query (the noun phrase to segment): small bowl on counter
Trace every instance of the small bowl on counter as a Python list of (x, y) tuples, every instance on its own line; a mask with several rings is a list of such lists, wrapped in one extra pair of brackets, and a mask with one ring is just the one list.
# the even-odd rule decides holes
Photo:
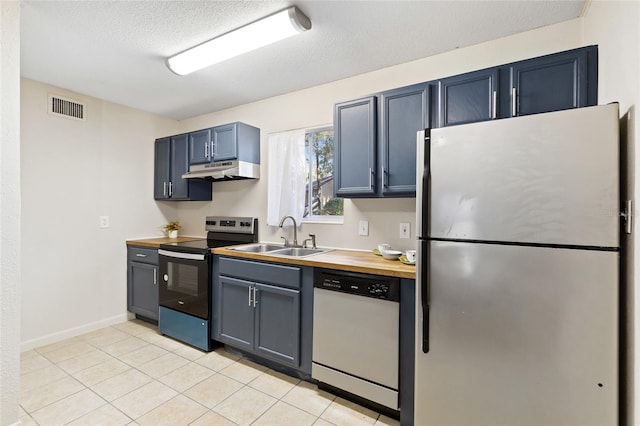
[(402, 255), (402, 251), (392, 250), (383, 250), (380, 252), (383, 258), (390, 260), (398, 260), (398, 258)]

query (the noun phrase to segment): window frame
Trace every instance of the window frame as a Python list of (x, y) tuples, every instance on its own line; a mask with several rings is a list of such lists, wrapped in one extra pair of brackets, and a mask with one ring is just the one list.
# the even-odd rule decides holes
[[(324, 131), (330, 130), (333, 132), (334, 129), (332, 124), (327, 124), (327, 125), (305, 128), (305, 167), (308, 167), (309, 172), (305, 177), (310, 183), (314, 180), (312, 178), (313, 168), (311, 162), (311, 155), (310, 148), (306, 143), (307, 135)], [(344, 224), (344, 200), (343, 202), (343, 215), (316, 215), (312, 213), (312, 209), (310, 209), (308, 216), (302, 218), (302, 223), (338, 224)], [(305, 205), (311, 205), (312, 200), (311, 199), (313, 191), (308, 191), (307, 199), (305, 201)], [(334, 170), (334, 183), (335, 181), (335, 168)], [(334, 166), (335, 164), (335, 156), (334, 158)], [(335, 155), (335, 148), (334, 150), (334, 157)]]

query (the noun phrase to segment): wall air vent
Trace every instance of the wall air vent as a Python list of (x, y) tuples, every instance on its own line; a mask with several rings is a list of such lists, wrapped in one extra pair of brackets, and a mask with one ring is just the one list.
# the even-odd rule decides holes
[(48, 110), (49, 114), (77, 120), (85, 121), (86, 113), (86, 109), (85, 105), (76, 101), (56, 95), (49, 94), (48, 98)]

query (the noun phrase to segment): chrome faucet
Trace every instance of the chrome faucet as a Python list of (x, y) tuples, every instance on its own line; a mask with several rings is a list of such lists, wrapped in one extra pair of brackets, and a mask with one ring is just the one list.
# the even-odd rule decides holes
[(284, 237), (280, 237), (284, 239), (284, 245), (287, 247), (300, 247), (297, 242), (297, 224), (295, 219), (291, 216), (286, 216), (282, 218), (280, 222), (279, 227), (282, 228), (284, 223), (286, 219), (290, 219), (293, 223), (293, 244), (290, 244), (286, 238)]

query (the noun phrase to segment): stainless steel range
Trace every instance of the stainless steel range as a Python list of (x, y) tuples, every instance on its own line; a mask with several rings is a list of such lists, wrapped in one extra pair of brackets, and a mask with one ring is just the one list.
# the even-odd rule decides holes
[(207, 216), (205, 227), (208, 238), (200, 240), (162, 244), (158, 250), (160, 275), (159, 296), (159, 331), (163, 334), (207, 351), (211, 350), (210, 325), (212, 301), (211, 294), (211, 248), (254, 242), (258, 242), (258, 232), (257, 219), (250, 217), (233, 217)]

